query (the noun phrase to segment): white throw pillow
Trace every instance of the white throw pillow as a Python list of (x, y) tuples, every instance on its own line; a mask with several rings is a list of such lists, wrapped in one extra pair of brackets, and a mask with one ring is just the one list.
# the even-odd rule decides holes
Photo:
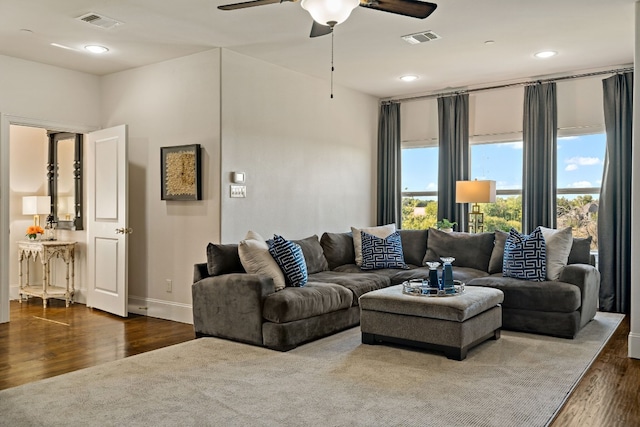
[(269, 252), (267, 243), (257, 232), (249, 231), (244, 240), (240, 241), (238, 247), (239, 258), (246, 272), (250, 274), (255, 274), (267, 276), (272, 278), (274, 283), (275, 289), (277, 291), (285, 288), (285, 279), (281, 269)]
[(573, 242), (572, 228), (568, 227), (561, 230), (552, 229), (540, 227), (545, 240), (546, 254), (546, 274), (547, 280), (558, 280), (564, 267), (567, 265), (569, 256)]
[(362, 228), (358, 229), (354, 227), (351, 227), (353, 237), (356, 265), (361, 266), (362, 264), (362, 241), (360, 231), (363, 231), (374, 236), (384, 239), (393, 234), (396, 230), (396, 224), (389, 224), (387, 225), (374, 227)]

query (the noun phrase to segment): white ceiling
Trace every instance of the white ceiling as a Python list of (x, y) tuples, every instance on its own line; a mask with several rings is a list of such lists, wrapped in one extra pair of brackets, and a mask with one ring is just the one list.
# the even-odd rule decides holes
[[(335, 28), (335, 83), (379, 97), (387, 97), (447, 90), (623, 66), (632, 65), (634, 50), (634, 0), (431, 0), (438, 4), (437, 10), (425, 21), (357, 7), (348, 20)], [(215, 48), (222, 47), (328, 81), (330, 77), (331, 36), (310, 39), (311, 18), (299, 3), (283, 3), (233, 11), (218, 11), (217, 6), (239, 0), (0, 0), (0, 54), (26, 59), (99, 75), (107, 74)], [(91, 11), (121, 21), (125, 24), (108, 31), (74, 19)], [(400, 36), (430, 29), (443, 39), (416, 45), (408, 45)], [(86, 53), (82, 48), (87, 44), (100, 44), (111, 50), (103, 56)], [(548, 49), (559, 51), (557, 56), (544, 60), (532, 57), (535, 52)], [(398, 77), (405, 74), (415, 74), (421, 77), (413, 83), (401, 82)], [(49, 44), (56, 43), (76, 49), (67, 51)]]

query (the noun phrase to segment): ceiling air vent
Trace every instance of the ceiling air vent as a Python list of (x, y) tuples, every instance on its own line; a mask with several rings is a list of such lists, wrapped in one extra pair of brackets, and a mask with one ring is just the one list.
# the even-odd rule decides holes
[(441, 39), (441, 37), (432, 31), (428, 30), (428, 31), (421, 32), (403, 36), (401, 38), (410, 44), (417, 44), (431, 41)]
[(93, 25), (106, 29), (110, 29), (118, 26), (123, 24), (123, 23), (114, 19), (110, 18), (94, 13), (89, 13), (84, 15), (77, 18), (79, 20), (87, 23)]

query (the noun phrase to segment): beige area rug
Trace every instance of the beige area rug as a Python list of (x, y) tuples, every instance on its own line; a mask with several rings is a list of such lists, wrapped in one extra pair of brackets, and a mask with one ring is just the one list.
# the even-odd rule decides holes
[(440, 354), (384, 345), (365, 345), (360, 343), (360, 331), (357, 327), (284, 353), (213, 338), (204, 338), (6, 390), (0, 392), (0, 425), (15, 426), (362, 426), (544, 426), (549, 422), (622, 319), (621, 315), (599, 313), (573, 340), (504, 331), (499, 341), (489, 341), (471, 350), (465, 361), (451, 361)]

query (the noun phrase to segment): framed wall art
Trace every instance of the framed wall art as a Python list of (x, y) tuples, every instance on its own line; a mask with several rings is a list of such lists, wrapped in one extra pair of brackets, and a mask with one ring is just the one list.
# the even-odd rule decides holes
[(161, 200), (201, 200), (201, 149), (199, 144), (165, 147), (161, 147)]

